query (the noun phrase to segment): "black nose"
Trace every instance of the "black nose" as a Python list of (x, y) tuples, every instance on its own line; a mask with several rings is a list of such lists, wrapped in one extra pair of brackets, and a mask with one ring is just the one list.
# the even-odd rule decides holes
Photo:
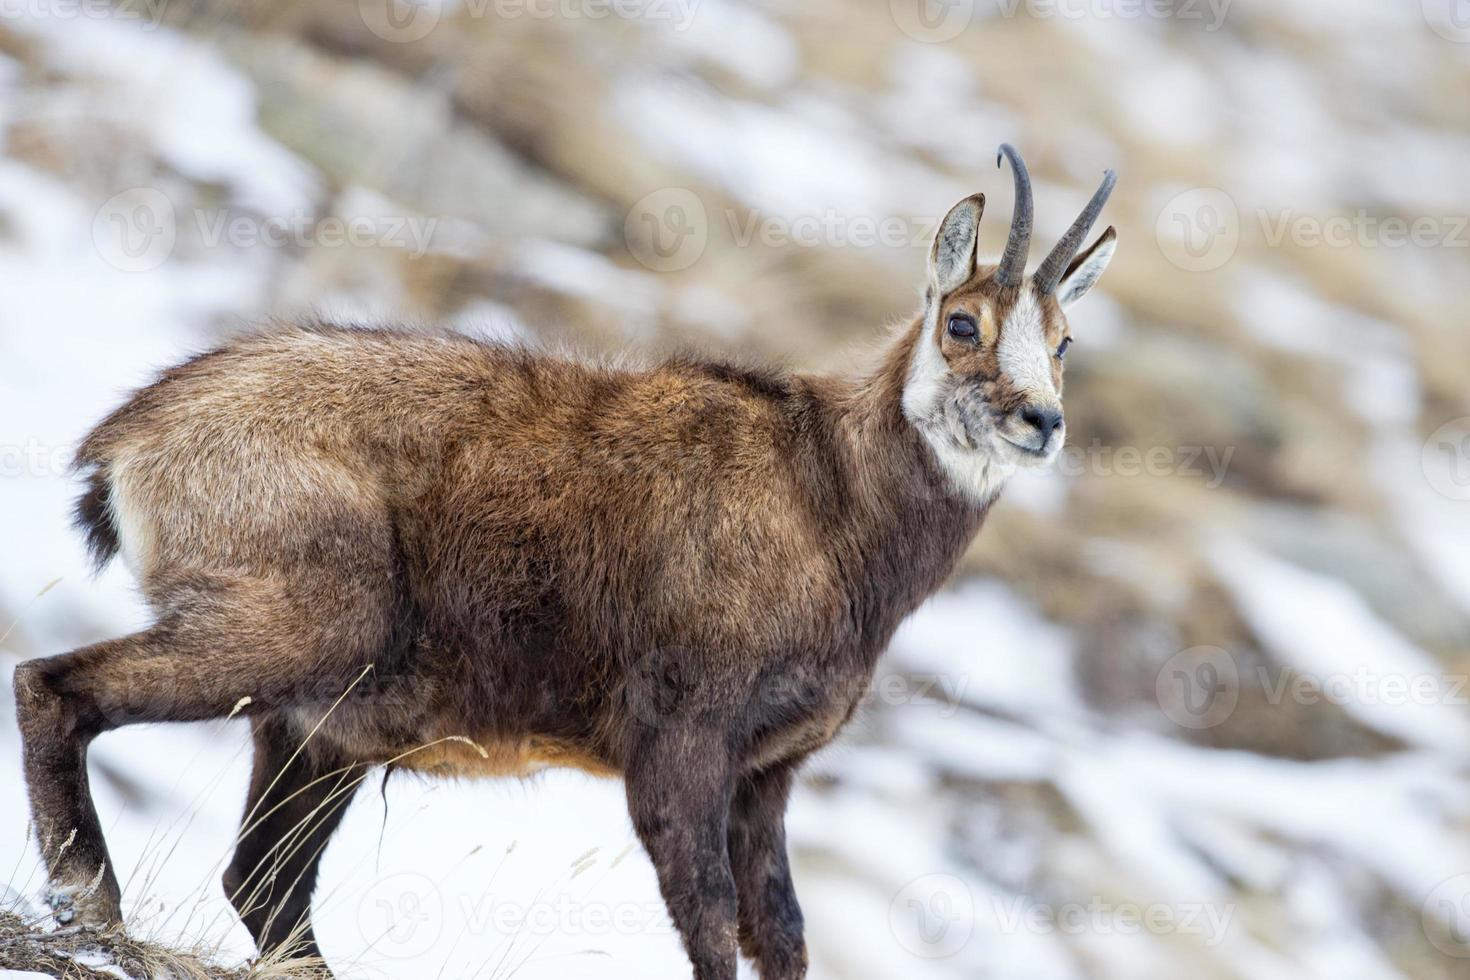
[(1053, 432), (1062, 425), (1063, 415), (1060, 410), (1052, 408), (1041, 408), (1034, 406), (1027, 406), (1020, 412), (1022, 420), (1036, 429), (1040, 434), (1044, 442), (1049, 439)]

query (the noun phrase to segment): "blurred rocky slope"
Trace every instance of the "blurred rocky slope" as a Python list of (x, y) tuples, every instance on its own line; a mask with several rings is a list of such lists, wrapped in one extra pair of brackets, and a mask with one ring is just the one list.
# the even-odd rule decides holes
[[(432, 322), (600, 352), (685, 347), (818, 370), (854, 363), (889, 323), (912, 313), (932, 222), (965, 193), (988, 193), (983, 245), (998, 252), (1011, 198), (992, 151), (1004, 139), (1023, 148), (1037, 182), (1039, 239), (1059, 235), (1106, 166), (1123, 177), (1107, 213), (1123, 244), (1101, 290), (1076, 309), (1067, 383), (1069, 450), (1057, 472), (1015, 482), (964, 565), (967, 580), (904, 630), (891, 665), (900, 675), (844, 748), (822, 761), (794, 818), (817, 965), (826, 976), (1169, 977), (1455, 977), (1468, 913), (1436, 907), (1470, 865), (1465, 675), (1470, 669), (1470, 348), (1466, 213), (1470, 208), (1470, 39), (1412, 5), (1283, 3), (951, 5), (927, 20), (905, 3), (642, 2), (216, 3), (202, 0), (64, 16), (58, 7), (0, 23), (5, 169), (0, 176), (0, 350), (33, 373), (13, 405), (6, 442), (60, 446), (80, 432), (88, 413), (35, 392), (125, 380), (67, 371), (78, 350), (134, 328), (160, 362), (267, 316)], [(116, 610), (86, 610), (83, 583), (64, 585), (56, 613), (19, 615), (55, 572), (38, 544), (3, 576), (0, 619), (19, 616), (6, 650), (40, 655), (115, 622)], [(66, 266), (60, 214), (87, 225), (116, 313), (89, 307), (37, 270)], [(920, 909), (957, 901), (974, 936), (954, 950), (895, 926), (913, 878)], [(1230, 913), (1228, 929), (1119, 929), (1117, 911), (1156, 906)], [(6, 487), (17, 503), (58, 497), (55, 469)], [(1073, 930), (1062, 913), (1092, 902), (1112, 912)], [(1006, 909), (1041, 910), (1038, 927), (1007, 922)]]

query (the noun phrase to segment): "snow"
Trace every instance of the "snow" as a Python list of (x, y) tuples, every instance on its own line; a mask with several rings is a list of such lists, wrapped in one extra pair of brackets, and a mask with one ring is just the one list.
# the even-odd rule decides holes
[(1317, 696), (1339, 703), (1366, 725), (1414, 745), (1459, 754), (1470, 741), (1470, 717), (1464, 710), (1467, 697), (1441, 665), (1415, 647), (1373, 613), (1362, 598), (1341, 582), (1302, 569), (1235, 542), (1222, 541), (1214, 550), (1214, 564), (1223, 581), (1232, 590), (1247, 620), (1279, 663), (1315, 681), (1321, 695), (1298, 695), (1286, 676), (1264, 679), (1269, 698), (1274, 690), (1286, 692), (1286, 696)]
[(1224, 124), (1215, 82), (1198, 62), (1183, 55), (1159, 53), (1156, 59), (1131, 59), (1120, 82), (1119, 104), (1127, 115), (1128, 123), (1141, 138), (1162, 144), (1207, 146), (1219, 139)]
[(920, 707), (895, 713), (888, 735), (905, 748), (946, 774), (978, 780), (1037, 780), (1048, 778), (1055, 770), (1058, 748), (1042, 736), (1023, 727), (983, 716), (970, 714), (944, 715)]
[[(1011, 110), (982, 98), (970, 68), (962, 57), (940, 46), (910, 42), (897, 45), (884, 64), (889, 85), (879, 96), (873, 108), (877, 122), (898, 142), (927, 151), (962, 172), (973, 170), (976, 160), (975, 140), (954, 138), (956, 133), (995, 134), (995, 142), (1000, 142), (1000, 134), (1016, 132), (1022, 123)], [(948, 125), (935, 126), (934, 119), (949, 119)]]
[(810, 96), (788, 111), (723, 96), (693, 81), (649, 76), (622, 80), (613, 94), (613, 108), (620, 121), (645, 144), (669, 156), (766, 217), (791, 219), (832, 214), (848, 218), (938, 215), (969, 192), (958, 183), (906, 158), (884, 155), (856, 133), (857, 122), (845, 109), (826, 98)]
[[(1330, 304), (1301, 284), (1271, 270), (1253, 268), (1239, 293), (1238, 316), (1241, 327), (1259, 341), (1277, 349), (1331, 364), (1342, 373), (1343, 398), (1368, 423), (1379, 426), (1401, 425), (1413, 421), (1419, 409), (1422, 394), (1405, 335), (1391, 324)], [(1275, 220), (1292, 221), (1290, 213)]]
[(788, 86), (800, 67), (801, 55), (798, 43), (788, 30), (774, 19), (742, 3), (729, 0), (699, 0), (685, 19), (673, 17), (650, 19), (649, 24), (673, 52), (697, 60), (706, 60), (735, 75), (745, 84), (765, 90), (775, 90)]
[(1072, 640), (1064, 630), (1046, 621), (1002, 585), (978, 581), (934, 597), (898, 629), (891, 646), (892, 655), (917, 674), (932, 679), (962, 702), (1018, 713), (1055, 718), (1077, 713), (1081, 708), (1071, 669)]
[(142, 129), (139, 134), (170, 165), (195, 181), (226, 183), (240, 205), (269, 215), (287, 214), (307, 206), (318, 184), (312, 169), (259, 130), (255, 123), (255, 96), (248, 79), (222, 61), (217, 51), (172, 30), (145, 29), (143, 24), (116, 18), (10, 18), (7, 23), (40, 39), (49, 65), (68, 70), (76, 69), (106, 89), (107, 99), (97, 100), (95, 91), (76, 90), (46, 110), (53, 114), (73, 114), (95, 126), (99, 110), (106, 108), (120, 126)]
[(649, 273), (621, 268), (599, 253), (549, 240), (527, 240), (518, 249), (511, 268), (529, 281), (564, 294), (598, 302), (626, 313), (625, 322), (630, 325), (654, 322), (664, 294), (661, 283)]
[(1446, 591), (1470, 613), (1470, 551), (1464, 544), (1470, 537), (1470, 510), (1465, 503), (1470, 491), (1459, 468), (1469, 462), (1456, 438), (1470, 433), (1470, 422), (1455, 420), (1443, 434), (1451, 441), (1448, 448), (1439, 444), (1434, 433), (1422, 441), (1411, 431), (1388, 432), (1372, 448), (1372, 470), (1389, 502), (1391, 515), (1410, 548)]
[(100, 953), (82, 953), (67, 957), (73, 961), (93, 971), (124, 980), (136, 980), (104, 954)]

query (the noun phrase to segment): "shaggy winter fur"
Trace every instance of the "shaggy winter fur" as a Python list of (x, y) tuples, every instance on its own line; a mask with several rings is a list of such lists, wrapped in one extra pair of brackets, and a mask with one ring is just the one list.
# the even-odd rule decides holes
[[(249, 716), (257, 749), (246, 820), (225, 885), (262, 949), (292, 942), (313, 953), (308, 910), (319, 858), (363, 769), (377, 764), (464, 775), (517, 775), (545, 766), (572, 766), (624, 778), (631, 815), (700, 980), (734, 980), (738, 946), (769, 980), (802, 977), (807, 961), (781, 824), (795, 769), (847, 722), (897, 624), (953, 570), (1009, 470), (1047, 457), (1020, 414), (1035, 398), (1058, 398), (1065, 319), (1055, 298), (999, 285), (973, 260), (980, 198), (953, 211), (935, 244), (926, 306), (863, 377), (764, 373), (696, 359), (619, 371), (446, 335), (321, 327), (274, 331), (233, 342), (172, 369), (97, 426), (79, 450), (91, 481), (77, 514), (100, 561), (121, 550), (158, 617), (147, 630), (18, 667), (16, 685), (29, 788), (59, 918), (102, 926), (119, 920), (119, 890), (87, 788), (85, 750), (93, 736), (131, 722)], [(975, 340), (955, 339), (945, 325), (959, 311), (982, 325)], [(1005, 371), (1024, 320), (1025, 383)], [(1097, 279), (1089, 252), (1073, 268)]]

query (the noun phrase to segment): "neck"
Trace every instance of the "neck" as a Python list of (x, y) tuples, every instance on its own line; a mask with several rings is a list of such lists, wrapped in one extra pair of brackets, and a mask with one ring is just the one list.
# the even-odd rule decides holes
[(879, 651), (899, 621), (946, 580), (979, 529), (994, 494), (978, 497), (957, 485), (926, 434), (904, 410), (904, 393), (909, 384), (916, 345), (922, 341), (921, 320), (900, 331), (867, 372), (849, 379), (822, 379), (835, 430), (834, 444), (845, 459), (849, 531), (855, 587), (864, 600), (864, 632), (879, 639)]
[(897, 332), (866, 373), (849, 382), (843, 411), (844, 427), (852, 443), (864, 451), (867, 459), (887, 458), (899, 451), (909, 466), (891, 475), (899, 477), (936, 473), (941, 484), (934, 492), (942, 496), (953, 496), (982, 510), (991, 504), (1014, 468), (955, 431), (960, 424), (946, 399), (947, 366), (937, 346), (927, 340), (934, 325), (919, 317)]

